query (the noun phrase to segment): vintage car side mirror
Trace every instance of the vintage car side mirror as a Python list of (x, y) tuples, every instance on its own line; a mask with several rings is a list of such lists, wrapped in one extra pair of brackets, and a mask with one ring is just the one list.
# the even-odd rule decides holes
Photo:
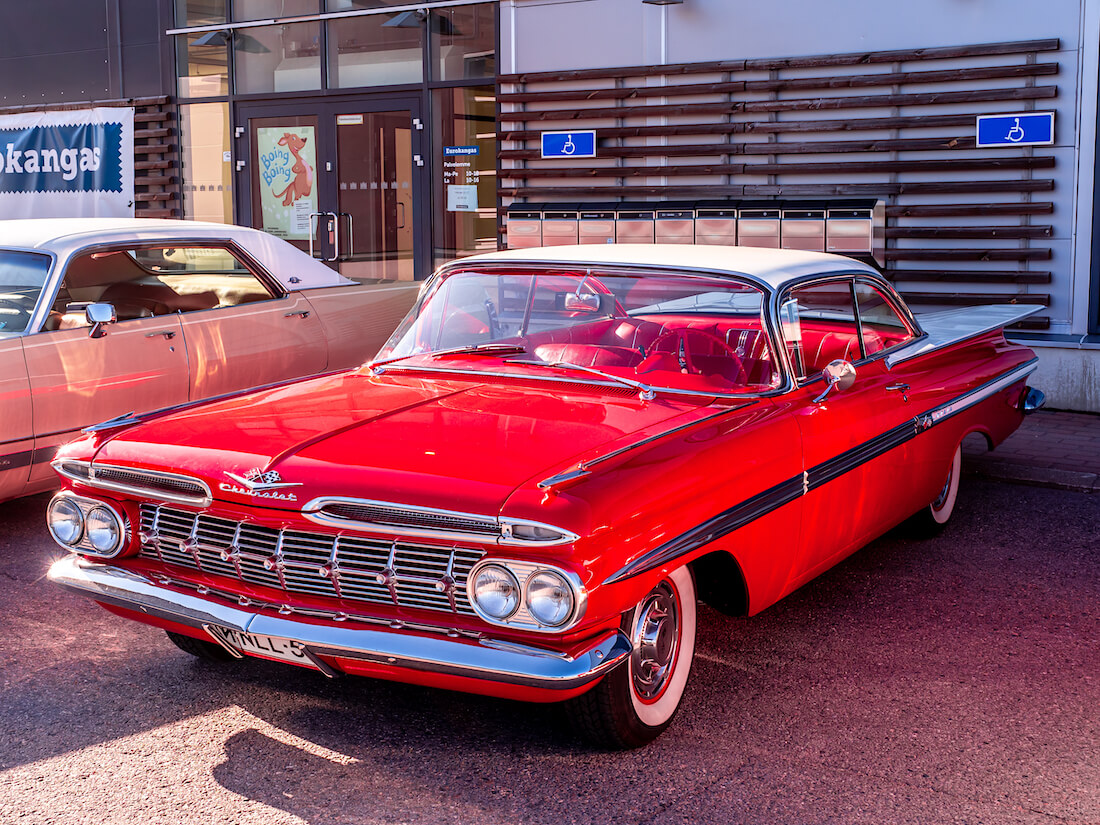
[(116, 323), (117, 317), (113, 304), (107, 303), (91, 303), (85, 309), (86, 322), (90, 325), (89, 338), (103, 338), (107, 333), (104, 325)]
[(827, 385), (824, 391), (817, 397), (813, 399), (813, 403), (820, 403), (824, 401), (835, 387), (839, 392), (849, 389), (855, 381), (856, 375), (856, 370), (850, 362), (840, 359), (832, 360), (823, 370), (821, 374)]

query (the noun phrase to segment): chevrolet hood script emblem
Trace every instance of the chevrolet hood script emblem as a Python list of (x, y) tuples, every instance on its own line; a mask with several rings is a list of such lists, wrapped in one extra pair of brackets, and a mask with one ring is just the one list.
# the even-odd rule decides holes
[(303, 486), (299, 483), (283, 482), (279, 473), (275, 471), (264, 472), (259, 468), (253, 468), (241, 476), (225, 471), (225, 475), (254, 494), (288, 487)]

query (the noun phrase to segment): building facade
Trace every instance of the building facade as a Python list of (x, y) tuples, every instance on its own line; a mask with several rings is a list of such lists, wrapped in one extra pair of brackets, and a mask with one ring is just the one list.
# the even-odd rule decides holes
[(1054, 407), (1100, 412), (1100, 259), (1096, 175), (1100, 0), (1052, 0), (1044, 5), (988, 0), (936, 0), (905, 6), (845, 0), (825, 4), (788, 0), (756, 5), (725, 0), (519, 0), (404, 3), (388, 0), (110, 0), (102, 4), (48, 0), (5, 12), (0, 39), (0, 113), (112, 105), (135, 106), (135, 213), (246, 223), (286, 237), (355, 279), (416, 280), (450, 257), (509, 245), (587, 241), (729, 242), (843, 251), (875, 261), (918, 310), (1007, 302), (1033, 305), (1036, 313), (1012, 332), (1040, 352), (1039, 385)]

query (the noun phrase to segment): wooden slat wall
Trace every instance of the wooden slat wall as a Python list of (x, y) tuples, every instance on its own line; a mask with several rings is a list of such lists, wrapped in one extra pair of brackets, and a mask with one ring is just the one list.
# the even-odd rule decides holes
[(0, 114), (10, 114), (30, 111), (62, 111), (100, 107), (135, 107), (134, 137), (135, 171), (135, 216), (140, 217), (172, 218), (181, 216), (178, 170), (178, 152), (175, 108), (166, 95), (131, 99), (54, 105), (26, 106), (0, 109)]
[[(1058, 93), (1057, 39), (930, 49), (508, 75), (500, 77), (500, 209), (503, 233), (507, 206), (522, 202), (729, 199), (808, 199), (879, 198), (887, 204), (886, 271), (912, 303), (928, 306), (1012, 302), (1050, 306), (1051, 250), (1055, 155), (1050, 147), (980, 149), (975, 146), (975, 114), (1036, 110), (1053, 105)], [(597, 129), (598, 159), (544, 161), (538, 156), (541, 130)], [(1024, 326), (1047, 329), (1050, 317), (1042, 315)]]

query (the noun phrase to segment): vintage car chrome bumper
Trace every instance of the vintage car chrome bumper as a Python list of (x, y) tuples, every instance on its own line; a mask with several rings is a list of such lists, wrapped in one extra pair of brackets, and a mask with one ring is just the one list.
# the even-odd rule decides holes
[(620, 631), (606, 631), (587, 647), (571, 656), (547, 649), (488, 639), (433, 637), (366, 627), (341, 627), (303, 622), (246, 610), (161, 586), (145, 576), (111, 565), (70, 556), (53, 563), (47, 577), (68, 590), (98, 601), (205, 631), (214, 641), (224, 645), (219, 629), (276, 637), (297, 643), (310, 660), (328, 675), (337, 675), (319, 656), (361, 660), (388, 666), (542, 689), (571, 690), (592, 682), (625, 660), (631, 651), (629, 639)]

